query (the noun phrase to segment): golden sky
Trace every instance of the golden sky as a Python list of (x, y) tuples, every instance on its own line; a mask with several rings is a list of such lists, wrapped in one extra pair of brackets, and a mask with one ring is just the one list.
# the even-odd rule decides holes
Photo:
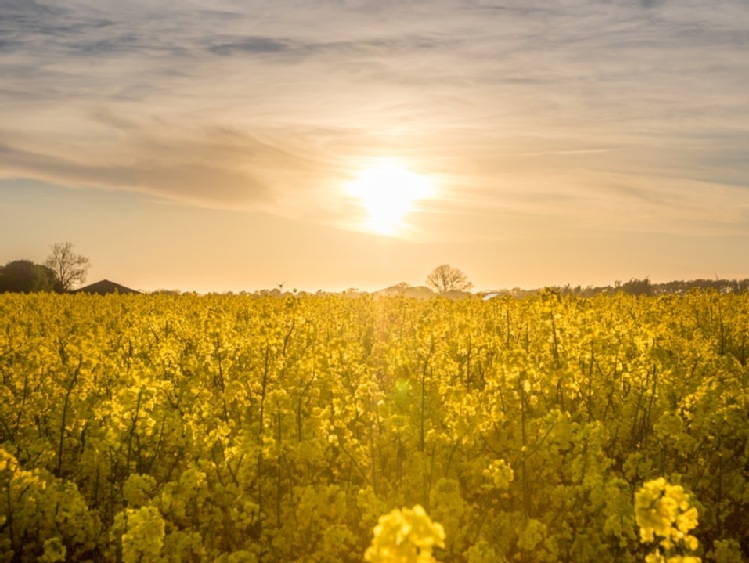
[(68, 0), (56, 1), (3, 0), (0, 9), (0, 264), (20, 257), (42, 262), (52, 242), (70, 241), (93, 262), (88, 281), (106, 278), (140, 289), (251, 290), (283, 284), (301, 289), (376, 289), (403, 281), (421, 285), (432, 267), (447, 262), (462, 269), (479, 289), (560, 284), (602, 284), (648, 276), (655, 281), (704, 277), (749, 277), (749, 56), (749, 4), (740, 0), (411, 1), (219, 0), (160, 1)]

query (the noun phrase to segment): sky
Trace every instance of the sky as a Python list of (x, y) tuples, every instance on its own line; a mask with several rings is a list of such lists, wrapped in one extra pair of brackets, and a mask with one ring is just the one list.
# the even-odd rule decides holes
[(140, 290), (251, 291), (279, 286), (304, 290), (378, 289), (401, 282), (422, 285), (433, 267), (446, 263), (461, 269), (478, 289), (606, 284), (633, 279), (749, 278), (749, 0), (265, 0), (56, 0), (0, 0), (0, 265), (19, 258), (43, 262), (52, 243), (69, 241), (91, 261), (88, 282), (106, 278)]

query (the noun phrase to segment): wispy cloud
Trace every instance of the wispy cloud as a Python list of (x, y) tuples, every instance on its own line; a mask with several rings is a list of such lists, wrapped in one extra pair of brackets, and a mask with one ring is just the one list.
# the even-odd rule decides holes
[[(280, 145), (269, 134), (263, 139), (223, 128), (189, 129), (164, 122), (143, 124), (130, 121), (102, 110), (93, 113), (92, 120), (102, 126), (99, 134), (107, 140), (97, 146), (91, 142), (91, 133), (82, 140), (72, 138), (65, 144), (27, 137), (24, 143), (0, 144), (0, 159), (3, 176), (34, 178), (73, 187), (80, 186), (130, 190), (169, 200), (201, 206), (277, 210), (275, 206), (286, 190), (283, 182), (292, 174), (304, 177), (311, 182), (327, 171), (324, 159), (305, 148)], [(288, 209), (289, 213), (296, 213), (299, 209)]]

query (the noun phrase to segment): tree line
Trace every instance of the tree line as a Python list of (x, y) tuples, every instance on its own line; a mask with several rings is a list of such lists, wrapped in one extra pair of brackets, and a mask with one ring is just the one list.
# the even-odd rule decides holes
[[(24, 259), (11, 261), (0, 267), (0, 293), (68, 292), (85, 282), (90, 263), (89, 259), (74, 252), (74, 245), (70, 242), (51, 244), (49, 255), (43, 264), (36, 264), (32, 261)], [(612, 295), (619, 292), (648, 296), (672, 294), (683, 294), (693, 289), (711, 289), (721, 293), (737, 293), (749, 291), (749, 279), (719, 279), (680, 280), (654, 284), (647, 278), (630, 280), (624, 283), (617, 281), (614, 286), (556, 286), (548, 288), (562, 295), (575, 295), (583, 297), (591, 297), (602, 294)], [(468, 292), (474, 287), (464, 272), (447, 264), (436, 266), (426, 277), (427, 288), (437, 293), (445, 295), (455, 292)], [(529, 289), (514, 288), (485, 293), (499, 295), (511, 295), (515, 297), (524, 297), (538, 293), (538, 289)], [(281, 295), (282, 283), (276, 290), (263, 290), (260, 294)], [(404, 290), (411, 288), (410, 284), (404, 282), (390, 288)]]
[(61, 293), (71, 291), (85, 281), (90, 263), (89, 259), (74, 252), (74, 244), (68, 242), (63, 243), (56, 243), (50, 246), (50, 253), (43, 264), (37, 264), (30, 260), (24, 259), (11, 261), (0, 267), (0, 293), (14, 292), (19, 293), (27, 293), (48, 291)]

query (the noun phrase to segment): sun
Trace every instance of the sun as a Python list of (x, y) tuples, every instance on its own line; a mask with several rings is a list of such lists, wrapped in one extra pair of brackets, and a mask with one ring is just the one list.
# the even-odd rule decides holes
[(405, 218), (409, 212), (413, 211), (415, 202), (430, 196), (434, 190), (433, 183), (429, 177), (409, 170), (403, 163), (396, 159), (376, 159), (360, 171), (358, 178), (347, 186), (348, 193), (357, 199), (368, 215), (365, 227), (370, 232), (388, 236), (395, 236), (406, 227)]

